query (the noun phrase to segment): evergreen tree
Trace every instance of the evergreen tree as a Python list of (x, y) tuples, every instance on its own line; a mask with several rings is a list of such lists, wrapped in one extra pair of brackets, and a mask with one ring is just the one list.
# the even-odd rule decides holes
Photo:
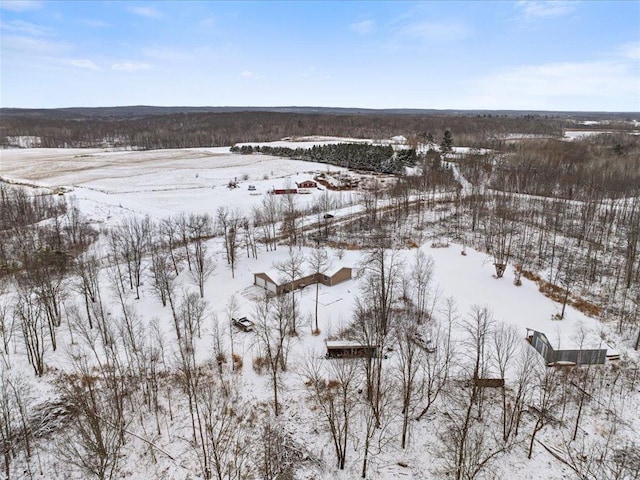
[(441, 149), (442, 153), (447, 153), (452, 151), (453, 141), (452, 135), (450, 131), (449, 130), (445, 130), (443, 138), (441, 144)]

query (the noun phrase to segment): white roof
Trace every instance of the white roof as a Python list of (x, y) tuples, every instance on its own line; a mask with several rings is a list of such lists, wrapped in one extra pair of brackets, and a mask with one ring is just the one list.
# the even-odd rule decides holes
[(362, 343), (355, 341), (343, 340), (339, 340), (337, 341), (326, 341), (327, 348), (340, 348), (363, 347), (368, 347), (368, 345), (363, 345)]

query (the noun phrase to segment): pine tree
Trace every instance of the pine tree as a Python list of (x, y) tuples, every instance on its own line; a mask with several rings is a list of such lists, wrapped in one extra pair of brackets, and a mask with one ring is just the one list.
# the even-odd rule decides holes
[(441, 144), (441, 149), (442, 153), (447, 153), (452, 151), (453, 141), (452, 135), (450, 131), (449, 130), (445, 130), (443, 138)]

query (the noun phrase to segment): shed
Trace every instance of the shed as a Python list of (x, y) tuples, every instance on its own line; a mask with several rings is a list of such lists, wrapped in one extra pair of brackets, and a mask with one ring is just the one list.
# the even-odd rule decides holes
[(326, 341), (327, 351), (326, 358), (370, 358), (378, 356), (378, 346), (362, 344), (356, 341), (340, 340), (338, 341)]
[(605, 364), (607, 356), (607, 349), (554, 349), (545, 334), (532, 329), (527, 329), (527, 340), (542, 356), (548, 366), (567, 365)]

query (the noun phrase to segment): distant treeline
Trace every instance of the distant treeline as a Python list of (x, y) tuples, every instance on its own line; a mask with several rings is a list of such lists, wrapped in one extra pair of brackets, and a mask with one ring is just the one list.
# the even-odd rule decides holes
[(244, 154), (261, 153), (300, 160), (318, 162), (348, 168), (386, 173), (403, 173), (404, 167), (415, 165), (416, 153), (414, 149), (405, 149), (396, 151), (390, 146), (353, 143), (341, 143), (337, 144), (317, 145), (310, 148), (297, 148), (245, 145), (232, 147), (231, 152)]
[(118, 147), (140, 149), (156, 149), (223, 146), (239, 143), (273, 141), (289, 136), (320, 135), (375, 139), (389, 138), (395, 135), (404, 135), (412, 143), (422, 142), (430, 134), (439, 140), (447, 129), (453, 132), (457, 144), (475, 147), (497, 148), (501, 138), (508, 133), (560, 136), (567, 120), (556, 117), (526, 114), (521, 116), (498, 116), (489, 114), (461, 115), (419, 114), (371, 114), (286, 113), (267, 111), (204, 113), (195, 112), (148, 115), (131, 113), (120, 116), (89, 116), (67, 111), (63, 114), (56, 110), (39, 110), (35, 113), (27, 110), (0, 114), (0, 146), (15, 146), (10, 137), (28, 136), (39, 137), (39, 146), (60, 148), (69, 147)]

